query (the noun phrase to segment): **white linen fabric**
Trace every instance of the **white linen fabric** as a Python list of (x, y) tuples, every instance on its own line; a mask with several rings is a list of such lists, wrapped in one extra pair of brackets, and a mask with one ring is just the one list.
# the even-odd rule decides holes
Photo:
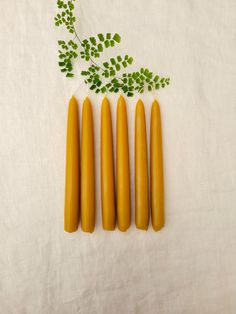
[[(150, 105), (155, 96), (159, 100), (162, 112), (165, 183), (166, 227), (161, 232), (155, 233), (150, 226), (147, 232), (137, 230), (134, 225), (134, 119), (135, 103), (139, 96), (127, 99), (129, 127), (132, 197), (132, 225), (127, 233), (102, 231), (101, 222), (99, 156), (99, 138), (100, 112), (102, 96), (89, 93), (78, 72), (85, 64), (79, 63), (76, 70), (78, 74), (73, 80), (64, 78), (57, 66), (57, 39), (67, 38), (67, 31), (53, 27), (53, 16), (57, 10), (55, 1), (39, 0), (0, 0), (0, 40), (1, 46), (0, 69), (0, 165), (0, 313), (5, 314), (43, 314), (49, 313), (114, 314), (118, 313), (139, 314), (195, 314), (236, 314), (236, 85), (236, 1), (172, 0), (80, 0), (77, 5), (78, 31), (82, 38), (102, 32), (118, 32), (122, 38), (122, 43), (107, 52), (107, 56), (129, 53), (134, 57), (133, 69), (145, 66), (162, 75), (171, 77), (171, 85), (163, 90), (153, 93), (146, 93), (142, 97), (146, 107), (147, 131), (149, 139)], [(95, 125), (97, 221), (95, 231), (92, 235), (80, 231), (67, 235), (63, 230), (64, 182), (67, 103), (73, 92), (79, 101), (81, 111), (83, 97), (88, 94), (93, 104)], [(115, 136), (115, 116), (117, 95), (108, 95), (112, 106), (113, 128)]]

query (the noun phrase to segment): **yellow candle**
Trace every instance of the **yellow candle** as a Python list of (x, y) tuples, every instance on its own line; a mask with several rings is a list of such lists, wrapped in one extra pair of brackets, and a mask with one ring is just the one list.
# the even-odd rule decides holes
[(164, 193), (163, 170), (162, 145), (162, 141), (161, 122), (160, 108), (158, 102), (155, 100), (152, 105), (151, 118), (151, 130), (150, 155), (150, 161), (151, 183), (151, 206), (152, 220), (153, 230), (157, 231), (164, 227)]
[(139, 229), (147, 230), (149, 221), (149, 206), (148, 183), (148, 166), (147, 147), (146, 132), (145, 111), (143, 103), (140, 99), (136, 105), (135, 126), (135, 219), (136, 227)]
[(67, 142), (66, 165), (65, 195), (64, 218), (64, 230), (67, 232), (73, 232), (78, 229), (79, 217), (79, 128), (78, 109), (78, 105), (76, 100), (73, 96), (69, 103), (68, 113), (67, 134)]
[(114, 171), (113, 150), (112, 127), (111, 114), (110, 109), (110, 105), (108, 100), (105, 96), (102, 103), (101, 116), (101, 188), (102, 210), (102, 217), (103, 229), (108, 230), (115, 230), (115, 203), (114, 180)]
[(88, 97), (87, 96), (83, 104), (82, 123), (82, 134), (81, 157), (81, 226), (83, 231), (88, 232), (93, 232), (95, 225), (95, 179), (94, 156), (94, 140), (93, 123), (93, 119), (92, 108)]
[(120, 96), (118, 101), (117, 108), (117, 117), (116, 152), (116, 165), (117, 187), (117, 214), (118, 226), (120, 231), (125, 231), (130, 227), (131, 213), (130, 188), (130, 178), (129, 157), (128, 134), (127, 118), (126, 105), (124, 98)]

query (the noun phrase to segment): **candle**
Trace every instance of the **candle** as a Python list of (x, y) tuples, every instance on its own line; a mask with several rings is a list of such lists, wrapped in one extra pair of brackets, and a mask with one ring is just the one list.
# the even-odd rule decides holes
[(147, 145), (146, 132), (145, 111), (143, 103), (140, 99), (136, 105), (135, 126), (135, 219), (136, 227), (139, 229), (147, 230), (149, 221), (149, 206), (148, 183), (148, 168)]
[(73, 96), (70, 100), (68, 110), (67, 135), (67, 142), (66, 165), (65, 195), (64, 218), (64, 230), (67, 232), (73, 232), (78, 229), (79, 217), (79, 130), (78, 109), (78, 105), (76, 100)]
[(108, 230), (115, 230), (115, 203), (114, 170), (113, 151), (112, 128), (111, 114), (110, 109), (110, 105), (108, 100), (105, 96), (102, 103), (101, 116), (101, 188), (102, 210), (102, 217), (103, 229)]
[(151, 207), (152, 221), (153, 229), (156, 231), (160, 230), (164, 225), (164, 193), (163, 170), (162, 147), (161, 117), (160, 112), (160, 108), (158, 102), (155, 100), (152, 105), (151, 118), (151, 131), (150, 154), (150, 161), (151, 183)]
[(116, 165), (117, 187), (117, 213), (118, 227), (120, 231), (125, 231), (130, 227), (131, 213), (130, 186), (130, 180), (129, 157), (128, 136), (127, 115), (126, 108), (126, 104), (124, 99), (121, 95), (118, 100), (117, 109), (117, 117), (116, 152)]
[(81, 226), (83, 231), (88, 232), (93, 232), (95, 225), (95, 179), (94, 156), (94, 142), (93, 123), (93, 119), (92, 108), (88, 97), (87, 96), (83, 104), (82, 123), (82, 134), (81, 157)]

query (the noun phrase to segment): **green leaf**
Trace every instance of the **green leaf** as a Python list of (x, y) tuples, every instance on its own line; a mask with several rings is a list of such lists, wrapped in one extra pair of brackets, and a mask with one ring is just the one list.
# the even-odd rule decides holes
[(117, 78), (113, 78), (111, 81), (111, 83), (115, 84), (118, 83), (118, 79)]
[(106, 92), (106, 87), (104, 85), (101, 89), (101, 92), (104, 93)]
[(104, 41), (104, 36), (101, 32), (99, 35), (98, 33), (98, 37), (100, 41)]
[(99, 52), (102, 52), (103, 51), (103, 47), (102, 44), (98, 44), (97, 48)]
[(103, 65), (105, 68), (109, 68), (109, 63), (108, 62), (104, 62)]
[(148, 76), (149, 72), (150, 71), (146, 68), (144, 72), (144, 75), (147, 76)]
[(128, 83), (129, 87), (130, 86), (134, 83), (133, 82), (132, 78), (129, 78)]
[(95, 45), (96, 45), (96, 41), (95, 37), (90, 37), (89, 39), (92, 44)]
[(130, 64), (132, 64), (133, 60), (133, 58), (131, 57), (126, 61)]
[(125, 94), (128, 90), (128, 88), (125, 84), (122, 88), (122, 89), (124, 92)]
[(120, 35), (116, 33), (113, 37), (113, 40), (117, 42), (118, 43), (120, 43), (121, 39)]
[(72, 11), (74, 8), (74, 6), (72, 2), (70, 1), (69, 0), (68, 5), (70, 10)]
[(111, 33), (107, 33), (106, 35), (106, 39), (111, 39)]
[(68, 73), (67, 72), (66, 77), (73, 77), (75, 75), (72, 73)]
[(119, 64), (116, 64), (115, 67), (118, 72), (121, 68)]
[(117, 61), (120, 62), (122, 61), (122, 57), (121, 56), (117, 56)]
[(127, 65), (126, 61), (123, 61), (122, 64), (125, 69), (127, 66)]
[(58, 62), (59, 66), (65, 66), (65, 62)]
[(110, 46), (113, 47), (114, 47), (115, 43), (115, 41), (114, 40), (110, 40)]
[(112, 65), (115, 65), (116, 63), (115, 59), (113, 58), (110, 59)]
[(127, 94), (128, 97), (132, 97), (134, 94), (135, 93), (129, 92)]
[(115, 76), (116, 73), (115, 70), (111, 70), (110, 72), (110, 76)]
[(107, 40), (105, 40), (105, 44), (104, 42), (106, 48), (108, 48), (110, 46), (110, 42)]

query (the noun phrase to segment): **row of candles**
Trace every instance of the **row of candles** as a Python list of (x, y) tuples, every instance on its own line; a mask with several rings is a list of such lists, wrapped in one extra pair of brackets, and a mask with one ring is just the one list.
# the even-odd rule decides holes
[[(84, 100), (82, 114), (81, 155), (80, 151), (80, 144), (78, 110), (78, 104), (74, 96), (69, 103), (68, 114), (66, 168), (65, 201), (64, 218), (64, 230), (68, 232), (77, 231), (80, 219), (83, 232), (93, 232), (95, 227), (95, 218), (96, 214), (95, 205), (94, 129), (92, 107), (88, 97)], [(100, 148), (101, 164), (101, 198), (102, 222), (104, 230), (114, 230), (117, 224), (120, 231), (125, 231), (130, 227), (131, 221), (130, 163), (129, 158), (128, 130), (126, 104), (124, 97), (120, 96), (117, 103), (116, 144), (116, 181), (115, 183), (112, 128), (112, 121), (109, 100), (105, 97), (102, 102), (101, 111), (101, 144)], [(164, 197), (163, 174), (162, 145), (161, 118), (159, 103), (155, 100), (152, 105), (150, 128), (150, 185), (148, 175), (148, 161), (146, 127), (145, 110), (143, 102), (139, 100), (136, 105), (135, 122), (135, 224), (138, 229), (148, 230), (149, 216), (151, 216), (153, 229), (158, 232), (164, 225)], [(149, 185), (150, 189), (150, 211), (149, 208)]]

